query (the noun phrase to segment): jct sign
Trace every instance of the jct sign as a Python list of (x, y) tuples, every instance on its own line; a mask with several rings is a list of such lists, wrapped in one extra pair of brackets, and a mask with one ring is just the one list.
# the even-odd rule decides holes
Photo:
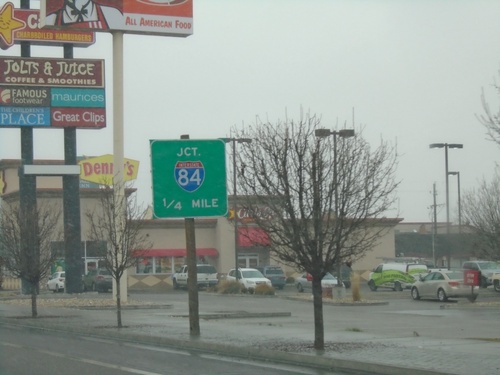
[(153, 186), (153, 196), (154, 216), (161, 218), (175, 218), (224, 216), (227, 212), (227, 199), (225, 153), (225, 143), (221, 140), (150, 140)]

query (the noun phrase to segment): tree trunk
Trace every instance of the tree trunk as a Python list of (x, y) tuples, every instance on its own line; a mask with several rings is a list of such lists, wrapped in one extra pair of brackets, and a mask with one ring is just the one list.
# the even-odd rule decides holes
[(32, 286), (31, 297), (32, 319), (33, 318), (37, 318), (38, 315), (37, 310), (37, 292), (36, 288)]
[(121, 293), (120, 282), (120, 278), (117, 278), (116, 281), (116, 297), (117, 317), (117, 324), (118, 328), (122, 328), (122, 324), (121, 307)]
[(313, 277), (312, 284), (313, 299), (314, 313), (314, 330), (315, 334), (314, 343), (314, 348), (317, 350), (324, 350), (324, 329), (323, 310), (322, 289), (321, 284), (321, 280)]

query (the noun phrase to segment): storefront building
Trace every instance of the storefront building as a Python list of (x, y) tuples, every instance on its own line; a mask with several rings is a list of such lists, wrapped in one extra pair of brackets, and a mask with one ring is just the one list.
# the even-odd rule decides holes
[[(237, 261), (239, 267), (253, 267), (279, 264), (273, 258), (269, 248), (269, 239), (267, 234), (253, 224), (243, 208), (234, 213), (231, 209), (233, 197), (229, 197), (229, 217), (205, 218), (195, 219), (195, 235), (197, 262), (214, 265), (222, 277), (236, 266), (235, 247), (238, 255)], [(137, 266), (128, 270), (128, 289), (133, 290), (142, 290), (146, 289), (161, 290), (172, 288), (172, 275), (177, 268), (186, 263), (186, 236), (184, 219), (153, 219), (151, 214), (149, 219), (144, 221), (142, 229), (148, 234), (153, 246), (142, 254)], [(95, 208), (99, 198), (99, 184), (81, 180), (80, 187), (81, 237), (84, 273), (91, 269), (99, 266), (99, 259), (96, 255), (99, 245), (88, 240), (86, 234), (89, 227), (84, 213)], [(353, 269), (362, 272), (373, 269), (380, 262), (378, 258), (395, 256), (394, 239), (394, 226), (401, 220), (395, 219), (380, 220), (380, 225), (387, 226), (387, 233), (375, 248), (362, 259), (353, 264)], [(21, 160), (0, 160), (0, 200), (6, 202), (19, 200), (19, 182), (18, 171), (21, 164)], [(36, 179), (37, 198), (39, 202), (46, 200), (62, 211), (62, 178), (55, 176), (43, 176)], [(295, 276), (298, 271), (281, 264), (288, 276)], [(34, 162), (41, 164), (63, 164), (62, 161), (45, 160)], [(64, 254), (64, 244), (58, 243), (54, 247), (59, 253)], [(235, 240), (235, 227), (239, 232)]]

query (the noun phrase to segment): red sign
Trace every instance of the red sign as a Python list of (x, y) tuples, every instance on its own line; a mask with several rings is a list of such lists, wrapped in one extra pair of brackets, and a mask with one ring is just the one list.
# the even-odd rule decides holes
[(87, 47), (95, 42), (95, 33), (89, 31), (67, 30), (44, 28), (43, 30), (40, 26), (40, 11), (36, 9), (14, 9), (13, 3), (7, 3), (0, 11), (0, 17), (6, 26), (0, 30), (0, 48), (7, 49), (16, 43), (27, 41), (39, 45), (52, 45), (61, 46), (66, 43), (71, 43), (75, 46), (80, 47)]
[(46, 27), (78, 30), (111, 31), (121, 31), (138, 34), (152, 34), (170, 36), (186, 37), (193, 33), (193, 0), (94, 0), (67, 2), (63, 0), (46, 0), (41, 2), (41, 22)]
[(106, 126), (106, 115), (105, 108), (51, 108), (51, 127), (66, 127), (89, 128), (102, 128)]
[(464, 283), (465, 285), (474, 286), (479, 286), (480, 284), (480, 280), (479, 276), (480, 272), (476, 270), (464, 270)]

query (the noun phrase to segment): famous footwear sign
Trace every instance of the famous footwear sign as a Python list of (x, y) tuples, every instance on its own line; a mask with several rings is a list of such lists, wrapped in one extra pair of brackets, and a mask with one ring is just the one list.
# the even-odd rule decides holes
[(102, 128), (106, 126), (105, 96), (104, 82), (104, 60), (62, 59), (3, 57), (0, 60), (0, 127), (51, 127)]
[(129, 33), (185, 37), (193, 34), (193, 0), (75, 0), (71, 1), (57, 0), (41, 0), (41, 21), (44, 27), (80, 30), (105, 31), (123, 31)]

